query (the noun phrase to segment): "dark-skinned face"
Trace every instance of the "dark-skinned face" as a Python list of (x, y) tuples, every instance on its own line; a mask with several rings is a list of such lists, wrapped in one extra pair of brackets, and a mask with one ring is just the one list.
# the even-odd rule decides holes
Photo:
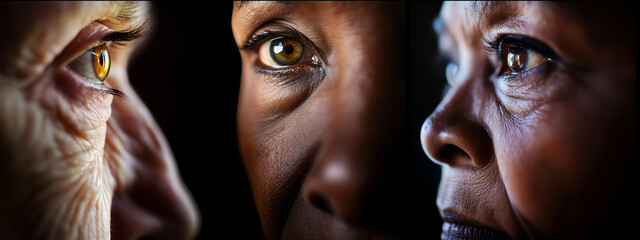
[(442, 176), (437, 203), (445, 222), (443, 236), (457, 236), (467, 238), (504, 234), (514, 238), (586, 238), (593, 232), (615, 233), (621, 229), (605, 227), (622, 220), (610, 218), (620, 192), (629, 191), (620, 187), (634, 152), (636, 126), (635, 21), (626, 22), (630, 17), (611, 17), (609, 10), (622, 11), (623, 7), (581, 5), (569, 6), (552, 3), (482, 3), (452, 2), (445, 3), (434, 25), (439, 34), (439, 49), (452, 60), (447, 67), (447, 77), (451, 87), (438, 107), (424, 123), (422, 134), (423, 147), (429, 156), (442, 166)]
[(404, 120), (404, 4), (395, 2), (248, 2), (235, 4), (232, 21), (233, 32), (241, 53), (243, 64), (241, 91), (238, 112), (238, 129), (240, 148), (252, 187), (263, 230), (268, 238), (306, 238), (310, 236), (329, 238), (389, 237), (416, 234), (421, 223), (422, 206), (427, 201), (417, 196), (411, 166), (402, 154), (406, 147), (401, 143)]

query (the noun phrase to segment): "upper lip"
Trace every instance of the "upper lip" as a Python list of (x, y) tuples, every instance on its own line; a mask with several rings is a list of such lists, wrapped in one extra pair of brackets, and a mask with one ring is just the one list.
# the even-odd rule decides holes
[(473, 221), (463, 217), (455, 213), (448, 211), (440, 213), (444, 221), (442, 228), (441, 239), (510, 239), (507, 235), (497, 232), (488, 229)]

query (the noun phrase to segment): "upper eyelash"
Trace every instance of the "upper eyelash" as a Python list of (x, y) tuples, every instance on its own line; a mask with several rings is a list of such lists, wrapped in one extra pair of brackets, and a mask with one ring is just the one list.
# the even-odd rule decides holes
[(491, 53), (501, 53), (500, 48), (502, 44), (502, 37), (498, 37), (496, 40), (492, 41), (488, 40), (488, 39), (483, 37), (482, 39), (483, 47), (486, 50)]
[(118, 99), (127, 100), (129, 100), (129, 97), (122, 91), (118, 89), (110, 87), (105, 86), (104, 88), (94, 88), (97, 90), (104, 93), (113, 95), (114, 96)]
[[(326, 56), (313, 41), (309, 39), (303, 34), (292, 27), (285, 25), (284, 26), (277, 24), (276, 26), (253, 34), (250, 38), (242, 42), (241, 46), (237, 47), (241, 50), (246, 50), (257, 51), (259, 46), (266, 40), (270, 40), (279, 37), (285, 37), (292, 38), (302, 43), (309, 51), (305, 51), (304, 55), (311, 54), (313, 65), (323, 66), (324, 60)], [(257, 70), (261, 73), (274, 76), (285, 74), (285, 72), (290, 73), (294, 73), (299, 72), (300, 68), (285, 68), (276, 70), (270, 69), (266, 69), (256, 62), (254, 65)]]
[(253, 50), (257, 44), (264, 40), (274, 36), (284, 34), (285, 32), (277, 30), (267, 30), (260, 32), (253, 35), (240, 46), (239, 49), (244, 50), (250, 49)]
[(541, 54), (546, 57), (556, 60), (560, 60), (558, 55), (549, 47), (545, 44), (533, 38), (521, 35), (508, 34), (499, 36), (495, 41), (491, 41), (483, 37), (483, 45), (486, 50), (493, 53), (502, 54), (502, 49), (501, 49), (505, 42), (517, 43), (525, 47), (533, 50)]
[(149, 22), (148, 18), (144, 23), (137, 27), (131, 30), (125, 31), (119, 32), (121, 31), (112, 31), (103, 36), (101, 40), (107, 42), (111, 42), (117, 45), (122, 45), (126, 42), (132, 41), (142, 37), (147, 34)]
[(293, 38), (299, 41), (308, 46), (317, 47), (308, 39), (301, 33), (294, 28), (286, 25), (284, 26), (280, 26), (273, 28), (268, 29), (258, 32), (254, 34), (248, 39), (242, 43), (242, 45), (238, 48), (241, 50), (255, 50), (256, 45), (260, 43), (266, 39), (269, 39), (277, 36), (281, 36)]
[[(146, 29), (147, 29), (148, 20), (139, 27), (128, 31), (118, 32), (120, 31), (112, 31), (108, 33), (102, 37), (101, 42), (109, 42), (117, 46), (125, 45), (125, 42), (129, 42), (137, 39), (143, 36), (147, 33)], [(122, 91), (118, 89), (106, 86), (102, 86), (93, 88), (101, 92), (115, 96), (117, 99), (128, 100), (128, 96)]]

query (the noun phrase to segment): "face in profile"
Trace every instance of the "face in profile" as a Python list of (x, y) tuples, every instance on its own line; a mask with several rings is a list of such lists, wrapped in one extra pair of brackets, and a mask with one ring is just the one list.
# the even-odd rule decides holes
[(0, 6), (0, 23), (4, 32), (0, 44), (0, 239), (126, 239), (151, 238), (184, 239), (194, 237), (198, 229), (198, 215), (191, 197), (179, 177), (170, 148), (150, 113), (130, 85), (126, 66), (133, 51), (140, 44), (139, 39), (149, 26), (148, 4), (143, 2), (2, 2)]
[(252, 188), (263, 230), (267, 238), (303, 238), (311, 236), (342, 239), (416, 234), (421, 224), (425, 200), (420, 198), (410, 162), (404, 159), (405, 146), (402, 142), (404, 118), (404, 3), (398, 2), (236, 2), (233, 11), (232, 24), (234, 36), (242, 57), (242, 78), (237, 120), (240, 149)]
[(624, 211), (629, 206), (620, 201), (631, 191), (627, 182), (635, 154), (636, 104), (635, 14), (627, 6), (596, 4), (573, 4), (538, 2), (502, 2), (496, 3), (446, 2), (433, 25), (439, 35), (439, 50), (450, 60), (446, 70), (450, 88), (437, 108), (424, 123), (421, 136), (424, 149), (431, 159), (442, 165), (442, 174), (437, 203), (444, 221), (443, 237), (472, 239), (505, 236), (513, 238), (584, 238), (619, 234), (625, 230)]

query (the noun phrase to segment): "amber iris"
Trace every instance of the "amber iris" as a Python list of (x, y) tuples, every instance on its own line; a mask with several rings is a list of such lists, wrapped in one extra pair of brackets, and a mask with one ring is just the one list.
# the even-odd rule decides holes
[(290, 38), (279, 38), (271, 41), (270, 52), (272, 58), (277, 64), (282, 65), (292, 65), (298, 63), (302, 57), (304, 52), (304, 48), (302, 44), (298, 41)]
[(105, 43), (101, 45), (96, 47), (91, 50), (92, 54), (92, 59), (94, 70), (98, 79), (102, 82), (106, 79), (110, 69), (110, 56), (109, 51)]

